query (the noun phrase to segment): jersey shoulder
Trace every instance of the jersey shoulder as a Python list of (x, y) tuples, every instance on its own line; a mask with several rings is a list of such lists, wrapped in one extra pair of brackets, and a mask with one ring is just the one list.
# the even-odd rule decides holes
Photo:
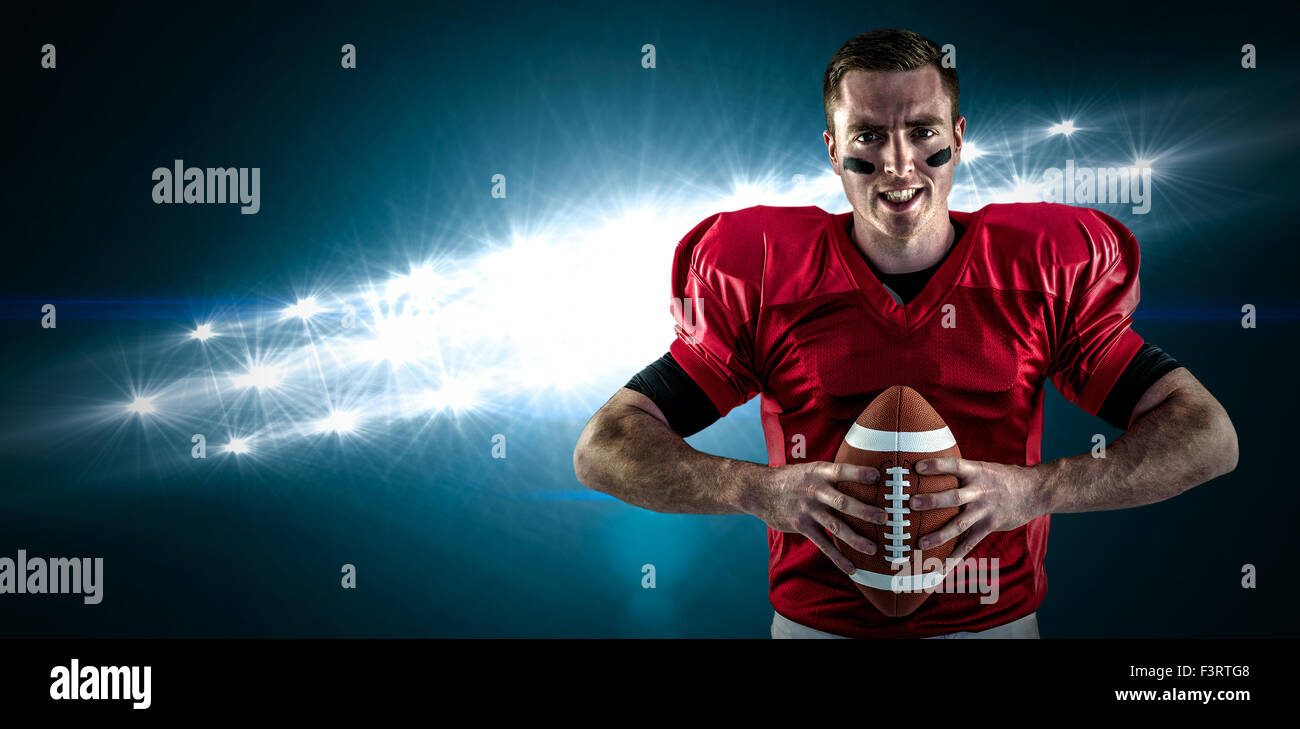
[(739, 210), (713, 214), (701, 221), (678, 245), (674, 260), (674, 287), (692, 272), (710, 287), (727, 287), (751, 290), (769, 304), (810, 297), (838, 280), (836, 276), (827, 274), (828, 270), (841, 270), (842, 266), (835, 254), (831, 228), (837, 217), (815, 206), (793, 207), (759, 205)]
[(973, 237), (972, 265), (968, 269), (968, 283), (1006, 289), (1031, 289), (1068, 299), (1080, 284), (1086, 284), (1123, 265), (1135, 275), (1140, 259), (1135, 235), (1115, 218), (1094, 209), (1054, 203), (989, 204), (968, 217)]
[(759, 206), (735, 211), (713, 213), (695, 225), (689, 233), (678, 242), (674, 256), (673, 277), (675, 287), (692, 270), (707, 283), (723, 278), (757, 284), (761, 282), (764, 258), (761, 213)]

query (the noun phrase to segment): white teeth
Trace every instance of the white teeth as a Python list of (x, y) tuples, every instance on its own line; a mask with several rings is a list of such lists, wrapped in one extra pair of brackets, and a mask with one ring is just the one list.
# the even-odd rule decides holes
[(911, 189), (896, 191), (888, 191), (882, 194), (890, 201), (895, 202), (905, 202), (911, 200), (919, 190), (915, 188)]

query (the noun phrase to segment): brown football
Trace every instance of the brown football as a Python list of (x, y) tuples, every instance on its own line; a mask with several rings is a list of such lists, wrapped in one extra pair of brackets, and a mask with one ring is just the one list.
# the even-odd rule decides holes
[(905, 616), (915, 611), (942, 583), (945, 573), (936, 560), (947, 560), (955, 546), (956, 538), (922, 552), (917, 546), (921, 537), (940, 529), (959, 513), (959, 508), (913, 511), (907, 507), (912, 495), (956, 488), (959, 481), (953, 475), (918, 475), (915, 470), (916, 461), (938, 457), (960, 457), (960, 449), (942, 418), (918, 392), (904, 385), (887, 388), (868, 405), (849, 429), (834, 461), (876, 467), (881, 475), (878, 484), (838, 483), (839, 490), (865, 503), (885, 509), (889, 516), (887, 525), (874, 525), (846, 515), (845, 520), (853, 529), (879, 546), (876, 555), (865, 555), (836, 538), (836, 546), (858, 569), (850, 577), (875, 608), (890, 617)]

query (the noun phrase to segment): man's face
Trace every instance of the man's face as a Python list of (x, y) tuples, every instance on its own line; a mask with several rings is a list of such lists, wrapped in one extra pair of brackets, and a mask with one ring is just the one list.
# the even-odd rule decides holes
[[(905, 241), (912, 239), (936, 221), (947, 218), (947, 201), (952, 185), (955, 165), (959, 162), (965, 121), (962, 117), (952, 124), (950, 98), (942, 85), (938, 70), (930, 66), (905, 72), (877, 72), (849, 71), (842, 80), (842, 99), (833, 112), (834, 136), (828, 131), (824, 136), (834, 170), (842, 179), (845, 193), (858, 216), (886, 237)], [(950, 158), (944, 159), (944, 149), (950, 149)]]

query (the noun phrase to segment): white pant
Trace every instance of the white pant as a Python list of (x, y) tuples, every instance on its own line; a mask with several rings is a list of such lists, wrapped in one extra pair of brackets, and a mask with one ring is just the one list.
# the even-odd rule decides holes
[[(1038, 639), (1039, 635), (1035, 612), (1030, 614), (1008, 623), (977, 632), (962, 631), (928, 637), (935, 638), (993, 638)], [(770, 632), (773, 638), (842, 638), (846, 637), (810, 628), (793, 621), (774, 611), (774, 617)]]

